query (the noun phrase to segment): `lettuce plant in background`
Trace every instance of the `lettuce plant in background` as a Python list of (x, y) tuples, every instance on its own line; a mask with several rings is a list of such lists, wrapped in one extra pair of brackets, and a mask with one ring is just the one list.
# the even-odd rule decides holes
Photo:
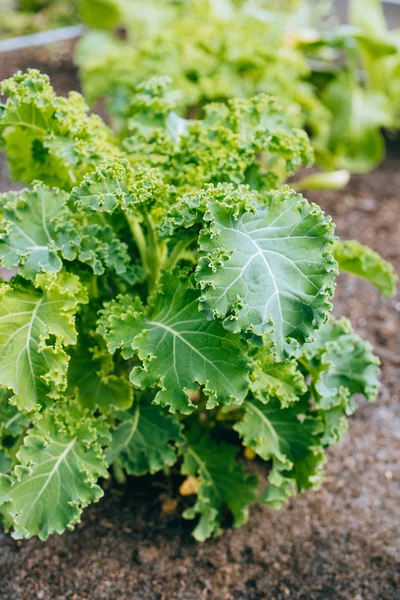
[[(139, 81), (152, 75), (170, 75), (175, 87), (182, 91), (181, 114), (197, 115), (204, 103), (238, 96), (249, 97), (259, 92), (267, 92), (278, 97), (293, 126), (306, 127), (310, 133), (318, 164), (326, 170), (347, 169), (353, 172), (364, 172), (375, 167), (383, 159), (385, 147), (381, 129), (398, 129), (399, 46), (397, 30), (389, 32), (383, 16), (381, 0), (350, 0), (349, 26), (338, 26), (331, 18), (332, 2), (312, 2), (305, 0), (280, 2), (256, 0), (217, 0), (206, 2), (191, 0), (168, 0), (146, 3), (122, 0), (83, 0), (83, 16), (93, 29), (81, 42), (76, 56), (80, 71), (84, 92), (90, 103), (103, 96), (108, 97), (110, 111), (117, 127), (119, 117), (125, 118), (132, 92)], [(126, 39), (122, 40), (108, 29), (114, 29), (119, 24), (126, 31)]]
[(44, 0), (2, 0), (0, 8), (0, 39), (5, 38), (33, 33), (47, 29), (72, 25), (77, 23), (81, 20), (80, 0)]
[[(400, 41), (399, 30), (389, 30), (385, 18), (381, 0), (349, 0), (349, 25), (336, 28), (332, 31), (323, 33), (308, 44), (303, 42), (302, 46), (306, 52), (315, 52), (320, 60), (318, 77), (325, 75), (327, 85), (321, 86), (321, 98), (332, 114), (331, 132), (328, 147), (336, 158), (336, 164), (353, 172), (365, 172), (377, 166), (385, 156), (385, 142), (381, 129), (395, 130), (399, 128)], [(332, 57), (342, 60), (342, 66), (333, 68)]]
[[(339, 441), (355, 408), (355, 393), (373, 401), (378, 391), (379, 362), (370, 345), (353, 332), (349, 321), (330, 317), (337, 267), (369, 279), (387, 296), (394, 292), (395, 279), (390, 266), (361, 244), (336, 240), (332, 221), (316, 206), (281, 182), (313, 158), (305, 131), (293, 128), (277, 102), (264, 95), (205, 106), (203, 120), (184, 121), (174, 111), (174, 96), (164, 79), (153, 79), (138, 86), (132, 98), (121, 144), (98, 116), (90, 115), (80, 95), (57, 98), (46, 76), (32, 70), (4, 82), (1, 91), (9, 97), (0, 112), (1, 138), (13, 175), (29, 187), (1, 195), (0, 265), (18, 272), (0, 291), (0, 469), (0, 514), (15, 538), (41, 537), (71, 529), (80, 519), (83, 508), (103, 495), (101, 484), (111, 466), (116, 476), (153, 474), (171, 469), (182, 475), (183, 517), (196, 520), (194, 535), (200, 541), (219, 534), (224, 525), (245, 523), (249, 506), (256, 502), (278, 509), (295, 493), (319, 486), (322, 481), (325, 449)], [(266, 462), (258, 477), (247, 472), (249, 456)]]

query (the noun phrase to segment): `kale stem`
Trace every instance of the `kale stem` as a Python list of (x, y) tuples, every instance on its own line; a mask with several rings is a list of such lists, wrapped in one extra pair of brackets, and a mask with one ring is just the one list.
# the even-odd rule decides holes
[(173, 249), (167, 258), (163, 267), (167, 270), (171, 270), (177, 263), (182, 257), (185, 251), (192, 242), (194, 240), (190, 237), (183, 239), (176, 243)]
[(148, 237), (148, 255), (147, 253), (148, 261), (148, 276), (149, 294), (153, 291), (157, 282), (161, 265), (161, 255), (162, 251), (153, 221), (149, 215), (145, 214), (143, 218), (146, 225)]
[(112, 467), (113, 473), (113, 475), (117, 483), (122, 485), (125, 484), (127, 479), (124, 471), (122, 467), (120, 459), (117, 457), (113, 463)]
[(92, 298), (99, 298), (98, 282), (98, 278), (97, 275), (93, 275), (90, 285), (89, 293)]
[(318, 373), (311, 365), (308, 360), (304, 357), (299, 357), (298, 362), (303, 365), (303, 366), (308, 372), (311, 378), (310, 387), (313, 396), (315, 400), (317, 400), (321, 397), (317, 390), (316, 385), (316, 380), (318, 380)]
[(147, 246), (145, 237), (141, 226), (137, 218), (133, 217), (129, 215), (125, 215), (132, 234), (134, 238), (138, 248), (143, 266), (148, 274), (149, 273), (148, 254)]

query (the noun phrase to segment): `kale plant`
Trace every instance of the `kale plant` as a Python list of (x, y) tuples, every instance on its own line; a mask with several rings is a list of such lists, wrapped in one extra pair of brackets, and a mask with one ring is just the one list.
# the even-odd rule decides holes
[[(310, 69), (303, 53), (296, 48), (299, 27), (306, 30), (310, 24), (306, 16), (295, 9), (298, 2), (263, 2), (263, 11), (253, 2), (181, 0), (150, 1), (145, 4), (136, 0), (108, 0), (107, 4), (114, 17), (102, 18), (98, 13), (96, 0), (86, 0), (86, 21), (94, 28), (81, 41), (76, 55), (85, 96), (90, 104), (104, 96), (108, 97), (108, 106), (117, 126), (119, 118), (125, 119), (132, 93), (139, 82), (152, 76), (167, 75), (171, 77), (175, 88), (180, 90), (180, 108), (183, 113), (198, 114), (204, 104), (236, 97), (248, 98), (261, 91), (278, 97), (291, 125), (308, 128), (311, 132), (314, 146), (326, 155), (329, 132), (330, 113), (316, 95), (314, 87), (307, 81)], [(127, 39), (123, 41), (110, 30), (119, 22), (127, 31)]]
[[(0, 510), (4, 524), (16, 538), (41, 537), (71, 529), (80, 519), (83, 508), (103, 495), (101, 484), (111, 467), (119, 480), (124, 474), (137, 476), (172, 470), (182, 477), (183, 517), (196, 520), (194, 535), (200, 541), (219, 534), (224, 525), (244, 523), (253, 502), (279, 509), (293, 494), (321, 485), (325, 449), (339, 441), (356, 406), (355, 393), (375, 400), (378, 389), (379, 362), (368, 343), (354, 333), (348, 320), (330, 317), (338, 267), (371, 280), (388, 296), (396, 283), (390, 267), (377, 254), (355, 242), (338, 242), (330, 218), (283, 182), (303, 164), (310, 164), (313, 154), (306, 133), (292, 127), (275, 101), (265, 95), (206, 106), (204, 120), (188, 121), (178, 118), (166, 80), (151, 80), (136, 88), (120, 144), (98, 116), (89, 114), (83, 99), (74, 92), (67, 98), (56, 97), (46, 76), (32, 70), (4, 82), (1, 91), (9, 97), (0, 110), (0, 135), (14, 177), (29, 187), (1, 195), (0, 261), (13, 277), (0, 290)], [(248, 460), (257, 456), (260, 476), (248, 472)]]
[[(365, 172), (377, 166), (384, 157), (385, 147), (382, 129), (399, 129), (399, 87), (400, 43), (398, 30), (389, 31), (384, 16), (381, 0), (349, 0), (349, 25), (336, 25), (330, 1), (290, 0), (169, 0), (141, 2), (136, 0), (84, 0), (83, 16), (93, 29), (81, 42), (76, 56), (85, 95), (90, 103), (105, 95), (116, 126), (120, 118), (125, 119), (133, 90), (142, 79), (155, 75), (170, 75), (177, 89), (181, 90), (180, 109), (183, 114), (198, 114), (205, 102), (225, 100), (235, 96), (247, 98), (259, 92), (266, 92), (278, 98), (292, 125), (306, 128), (310, 134), (318, 165), (327, 170), (346, 169), (352, 172)], [(112, 31), (118, 25), (124, 26), (127, 35), (124, 41)]]

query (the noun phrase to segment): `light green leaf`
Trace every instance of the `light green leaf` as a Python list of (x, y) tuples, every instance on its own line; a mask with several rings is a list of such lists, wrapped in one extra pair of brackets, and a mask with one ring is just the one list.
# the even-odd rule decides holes
[(14, 535), (16, 539), (28, 538), (36, 535), (44, 541), (51, 533), (61, 533), (67, 528), (72, 528), (80, 519), (82, 509), (90, 503), (98, 500), (104, 493), (96, 482), (99, 477), (107, 477), (107, 463), (101, 451), (100, 441), (104, 443), (104, 431), (96, 431), (102, 424), (98, 424), (85, 413), (74, 413), (74, 408), (70, 406), (70, 411), (67, 415), (64, 408), (62, 417), (54, 411), (48, 411), (28, 433), (17, 455), (19, 463), (14, 469), (10, 477), (0, 476), (0, 486), (2, 499), (6, 513), (13, 518)]
[(304, 190), (338, 190), (346, 187), (350, 180), (350, 173), (345, 170), (339, 170), (335, 171), (327, 171), (312, 173), (295, 182), (290, 183), (291, 187), (296, 191), (302, 192)]
[(352, 414), (357, 407), (352, 398), (356, 394), (362, 394), (370, 401), (375, 400), (379, 389), (379, 359), (373, 355), (372, 346), (353, 332), (350, 322), (346, 318), (338, 321), (332, 320), (321, 329), (320, 336), (315, 342), (304, 347), (305, 356), (300, 359), (302, 363), (311, 375), (314, 385), (314, 395), (315, 405), (325, 422), (325, 434), (323, 440), (324, 445), (330, 445), (338, 441), (347, 428), (346, 415)]
[(133, 168), (126, 159), (119, 159), (96, 168), (95, 172), (87, 175), (81, 183), (72, 190), (71, 198), (79, 209), (111, 213), (118, 209), (125, 211), (137, 213), (138, 209), (146, 205), (147, 210), (149, 206), (168, 204), (169, 195), (172, 190), (164, 181), (161, 172), (154, 168), (142, 167)]
[(132, 175), (132, 171), (127, 160), (121, 159), (122, 160), (98, 167), (95, 172), (85, 176), (79, 186), (74, 187), (71, 194), (71, 198), (79, 209), (88, 209), (110, 213), (123, 206), (127, 200), (132, 201), (131, 197), (127, 188), (127, 179)]
[(321, 376), (320, 382), (317, 384), (317, 388), (323, 398), (324, 404), (328, 404), (328, 398), (339, 396), (341, 387), (347, 389), (351, 395), (358, 393), (365, 395), (369, 401), (375, 400), (379, 389), (379, 382), (377, 377), (380, 371), (379, 366), (380, 360), (372, 354), (372, 346), (355, 334), (343, 335), (339, 340), (327, 344), (326, 351), (321, 357), (323, 365), (328, 368)]
[(232, 184), (223, 184), (213, 185), (207, 184), (204, 188), (195, 193), (186, 193), (175, 203), (171, 206), (160, 226), (160, 232), (163, 237), (170, 237), (177, 232), (184, 231), (187, 235), (187, 230), (197, 226), (198, 230), (204, 222), (204, 216), (207, 211), (209, 204), (223, 205), (226, 204), (232, 207), (237, 207), (238, 212), (241, 206), (248, 206), (249, 210), (254, 206), (257, 201), (258, 196), (256, 191), (251, 189), (247, 186), (235, 186)]
[(0, 134), (4, 143), (13, 179), (29, 183), (38, 179), (49, 185), (56, 185), (64, 189), (69, 189), (87, 173), (100, 163), (121, 155), (120, 150), (113, 143), (113, 135), (97, 114), (91, 114), (82, 96), (76, 92), (71, 92), (68, 98), (57, 97), (47, 76), (34, 69), (29, 69), (26, 73), (19, 72), (12, 78), (4, 81), (1, 87), (2, 93), (8, 96), (7, 102), (0, 106)]
[(10, 268), (19, 265), (19, 275), (32, 280), (40, 271), (53, 272), (61, 271), (62, 265), (61, 257), (69, 261), (77, 260), (91, 266), (95, 274), (103, 274), (108, 267), (114, 271), (129, 283), (135, 283), (141, 279), (140, 267), (132, 264), (127, 245), (121, 241), (110, 225), (97, 223), (95, 215), (74, 215), (67, 205), (70, 196), (56, 188), (51, 188), (39, 182), (34, 184), (33, 190), (25, 189), (20, 192), (12, 192), (0, 196), (0, 207), (3, 203), (3, 212), (5, 219), (1, 222), (0, 243), (0, 261), (3, 266)]
[(124, 140), (124, 145), (133, 160), (149, 160), (163, 171), (168, 182), (180, 189), (181, 193), (203, 188), (208, 183), (216, 184), (229, 182), (235, 185), (247, 184), (256, 189), (268, 189), (276, 187), (303, 164), (310, 165), (313, 159), (313, 153), (307, 134), (302, 130), (290, 126), (287, 116), (272, 97), (260, 93), (251, 98), (230, 99), (225, 103), (213, 103), (204, 106), (204, 118), (200, 120), (178, 120), (174, 112), (175, 107), (169, 99), (173, 95), (163, 88), (163, 79), (154, 78), (144, 84), (145, 88), (134, 95), (130, 106), (133, 116), (129, 121), (132, 136)]
[(280, 401), (283, 408), (285, 408), (292, 403), (297, 401), (300, 397), (306, 393), (307, 389), (304, 377), (298, 369), (298, 363), (294, 360), (286, 362), (277, 362), (275, 357), (260, 349), (256, 356), (255, 368), (253, 372), (251, 388), (257, 399), (264, 401), (264, 397), (275, 397)]
[(121, 465), (128, 474), (137, 476), (149, 473), (153, 474), (161, 470), (166, 466), (171, 466), (177, 461), (176, 446), (180, 446), (183, 440), (181, 431), (182, 427), (176, 418), (164, 409), (153, 405), (146, 398), (143, 402), (136, 402), (131, 410), (125, 413), (117, 413), (120, 422), (113, 432), (110, 446), (106, 452), (106, 457), (110, 465), (118, 457)]
[(81, 11), (83, 20), (85, 24), (96, 29), (114, 29), (119, 23), (122, 17), (121, 8), (122, 2), (119, 0), (82, 0), (81, 5)]
[(48, 398), (56, 398), (66, 388), (66, 372), (69, 359), (62, 347), (76, 343), (76, 334), (74, 317), (78, 304), (87, 301), (86, 296), (76, 276), (64, 273), (56, 275), (38, 275), (35, 281), (35, 287), (13, 288), (4, 284), (1, 289), (0, 300), (0, 318), (1, 322), (0, 335), (0, 384), (12, 390), (15, 395), (15, 402), (20, 410), (31, 411), (39, 404), (45, 404)]
[(255, 495), (258, 482), (256, 476), (245, 474), (243, 465), (235, 460), (237, 452), (237, 447), (225, 443), (219, 444), (204, 433), (190, 431), (188, 435), (188, 444), (183, 448), (182, 453), (184, 458), (181, 470), (182, 474), (197, 477), (200, 481), (196, 502), (192, 508), (186, 510), (183, 514), (184, 518), (193, 519), (197, 516), (201, 517), (193, 533), (196, 540), (201, 541), (220, 535), (222, 531), (221, 526), (223, 522), (223, 512), (227, 507), (232, 514), (234, 528), (248, 521), (248, 506), (256, 501)]
[(350, 0), (349, 5), (349, 19), (350, 23), (359, 27), (371, 38), (374, 39), (384, 38), (388, 33), (383, 7), (381, 0)]
[(139, 296), (120, 295), (117, 300), (105, 303), (104, 308), (98, 321), (98, 332), (103, 336), (106, 341), (109, 352), (113, 354), (120, 348), (123, 358), (127, 359), (131, 358), (135, 355), (135, 351), (133, 347), (133, 340), (140, 332), (141, 321), (140, 321), (144, 308)]
[(196, 275), (197, 280), (203, 291), (200, 301), (200, 307), (207, 317), (224, 318), (224, 327), (233, 332), (243, 331), (248, 335), (263, 336), (272, 342), (278, 358), (291, 355), (305, 342), (313, 336), (314, 332), (326, 319), (331, 308), (330, 299), (333, 293), (333, 283), (336, 273), (336, 264), (328, 248), (333, 239), (333, 226), (317, 206), (311, 205), (302, 197), (287, 188), (262, 196), (265, 202), (254, 207), (217, 203), (208, 205), (208, 210), (204, 217), (208, 224), (200, 234), (199, 242), (201, 251), (206, 254), (200, 260)]
[(363, 173), (373, 169), (383, 160), (385, 152), (385, 144), (381, 131), (382, 127), (390, 125), (390, 113), (385, 95), (372, 92), (359, 86), (349, 75), (345, 74), (334, 79), (326, 88), (323, 95), (324, 101), (333, 115), (329, 146), (335, 157), (335, 165), (356, 173)]
[(347, 397), (344, 395), (340, 402), (334, 407), (328, 410), (320, 411), (321, 416), (324, 421), (325, 427), (325, 432), (321, 440), (321, 442), (324, 447), (328, 447), (337, 443), (341, 440), (343, 436), (347, 433), (349, 424), (348, 418), (349, 408), (349, 402)]
[(60, 248), (59, 239), (57, 232), (57, 220), (62, 219), (68, 221), (71, 217), (70, 211), (65, 207), (69, 195), (57, 189), (51, 189), (37, 182), (31, 190), (25, 189), (20, 192), (11, 192), (0, 195), (0, 204), (4, 218), (1, 223), (0, 244), (0, 261), (3, 267), (10, 268), (19, 266), (19, 274), (28, 279), (33, 279), (40, 271), (55, 272), (61, 271), (62, 262), (57, 252)]
[(251, 448), (263, 459), (273, 461), (273, 467), (269, 478), (270, 484), (260, 500), (275, 508), (279, 507), (287, 498), (295, 493), (296, 489), (301, 492), (309, 488), (318, 486), (321, 481), (321, 469), (324, 459), (320, 444), (320, 435), (324, 429), (323, 422), (318, 415), (312, 414), (307, 400), (298, 402), (287, 408), (283, 409), (280, 403), (276, 398), (265, 403), (255, 400), (247, 400), (244, 405), (245, 413), (242, 421), (233, 426), (243, 440), (243, 444)]
[(319, 405), (323, 408), (330, 408), (335, 405), (335, 401), (340, 401), (341, 395), (345, 393), (351, 396), (355, 394), (362, 394), (370, 401), (375, 400), (379, 389), (379, 359), (373, 355), (371, 344), (353, 332), (350, 322), (344, 318), (338, 321), (332, 320), (321, 329), (321, 337), (311, 344), (307, 344), (304, 348), (306, 356), (309, 362), (309, 369), (314, 378), (320, 396)]
[(384, 299), (394, 295), (396, 288), (397, 277), (394, 273), (392, 265), (386, 261), (382, 259), (380, 255), (369, 248), (356, 241), (335, 241), (333, 248), (333, 254), (338, 263), (340, 271), (348, 272), (363, 278), (375, 285), (382, 293)]
[(98, 329), (104, 336), (112, 353), (118, 347), (122, 348), (125, 358), (137, 354), (143, 365), (135, 367), (131, 374), (131, 381), (140, 388), (152, 387), (157, 385), (161, 388), (154, 399), (157, 404), (170, 407), (171, 412), (179, 411), (187, 415), (196, 407), (189, 398), (201, 385), (208, 400), (207, 405), (210, 409), (218, 404), (240, 404), (246, 396), (249, 385), (248, 375), (249, 369), (245, 346), (239, 337), (227, 332), (217, 321), (209, 321), (198, 311), (198, 292), (187, 287), (176, 272), (172, 274), (165, 273), (161, 287), (153, 297), (148, 309), (140, 309), (138, 301), (124, 298), (105, 307)]
[[(108, 268), (115, 273), (123, 280), (130, 284), (134, 284), (143, 280), (143, 269), (139, 264), (132, 263), (130, 253), (127, 245), (120, 238), (119, 234), (113, 230), (111, 225), (99, 224), (95, 222), (84, 224), (78, 220), (72, 224), (79, 232), (79, 246), (76, 257), (79, 261), (89, 265), (96, 275), (103, 275)], [(70, 258), (67, 254), (66, 258)]]
[[(0, 474), (4, 474), (10, 471), (12, 467), (12, 461), (1, 449), (0, 452)], [(1, 491), (0, 493), (0, 503), (1, 501)]]

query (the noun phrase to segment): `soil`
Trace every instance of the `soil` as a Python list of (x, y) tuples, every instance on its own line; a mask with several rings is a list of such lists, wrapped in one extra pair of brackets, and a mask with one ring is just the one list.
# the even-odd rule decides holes
[[(82, 522), (74, 532), (52, 537), (44, 543), (37, 540), (17, 541), (0, 532), (0, 600), (361, 600), (400, 600), (400, 402), (400, 357), (397, 334), (400, 324), (400, 297), (381, 302), (379, 293), (367, 283), (342, 274), (339, 278), (334, 313), (350, 317), (357, 331), (373, 343), (383, 362), (382, 389), (378, 402), (374, 404), (365, 403), (351, 420), (349, 432), (341, 443), (328, 452), (325, 482), (321, 489), (293, 498), (287, 507), (278, 512), (262, 507), (252, 509), (248, 525), (236, 530), (229, 530), (216, 540), (198, 544), (190, 537), (191, 524), (181, 520), (178, 511), (163, 515), (161, 503), (173, 494), (166, 479), (143, 478), (130, 481), (127, 486), (108, 489), (100, 502), (85, 511)], [(400, 187), (400, 158), (390, 158), (373, 174), (354, 177), (345, 191), (311, 195), (337, 222), (337, 233), (343, 238), (354, 238), (371, 246), (400, 269), (399, 191)], [(62, 62), (46, 64), (44, 70), (51, 73), (58, 92), (77, 88), (74, 69)], [(27, 56), (11, 56), (0, 65), (1, 75), (7, 76), (27, 64)], [(10, 189), (4, 166), (0, 173), (0, 189)], [(35, 64), (30, 53), (29, 64)]]

